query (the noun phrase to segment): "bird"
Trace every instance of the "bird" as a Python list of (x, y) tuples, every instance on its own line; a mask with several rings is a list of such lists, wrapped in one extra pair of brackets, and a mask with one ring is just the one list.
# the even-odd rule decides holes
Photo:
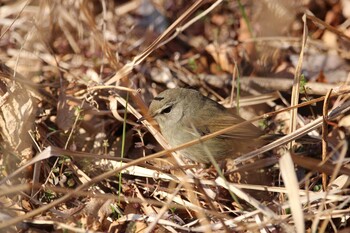
[[(172, 148), (201, 137), (223, 129), (246, 121), (231, 109), (226, 108), (215, 101), (203, 95), (196, 90), (184, 88), (175, 88), (163, 91), (151, 101), (149, 108), (148, 115), (154, 119), (158, 124), (161, 132)], [(251, 123), (247, 123), (233, 129), (233, 130), (210, 139), (180, 150), (180, 153), (187, 158), (195, 162), (206, 164), (210, 163), (210, 155), (218, 162), (227, 158), (236, 158), (242, 154), (249, 152), (267, 143), (263, 138), (264, 133), (262, 130)]]

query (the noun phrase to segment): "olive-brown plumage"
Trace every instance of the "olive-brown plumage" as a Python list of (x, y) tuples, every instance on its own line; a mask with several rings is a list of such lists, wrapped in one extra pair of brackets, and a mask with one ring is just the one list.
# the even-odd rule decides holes
[[(180, 88), (176, 88), (167, 90), (159, 94), (151, 103), (149, 109), (149, 113), (156, 121), (159, 125), (162, 134), (172, 147), (174, 147), (203, 136), (245, 121), (231, 110), (226, 108), (195, 90)], [(195, 145), (191, 146), (180, 151), (186, 157), (194, 161), (202, 163), (208, 163), (210, 162), (206, 148), (208, 149), (210, 154), (218, 161), (229, 157), (234, 158), (243, 153), (248, 152), (265, 143), (260, 137), (263, 134), (261, 130), (252, 124), (246, 124), (229, 132)]]

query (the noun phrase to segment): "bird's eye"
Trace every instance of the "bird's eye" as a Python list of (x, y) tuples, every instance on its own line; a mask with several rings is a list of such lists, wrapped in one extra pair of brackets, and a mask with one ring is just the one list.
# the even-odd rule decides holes
[(165, 108), (160, 112), (161, 114), (168, 113), (171, 111), (173, 106), (171, 105)]

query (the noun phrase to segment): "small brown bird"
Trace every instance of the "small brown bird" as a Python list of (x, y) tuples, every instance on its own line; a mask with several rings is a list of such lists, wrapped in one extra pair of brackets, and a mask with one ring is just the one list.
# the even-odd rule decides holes
[[(197, 139), (203, 136), (245, 121), (231, 110), (226, 108), (195, 90), (182, 88), (176, 88), (167, 90), (159, 94), (151, 103), (149, 109), (149, 115), (154, 118), (159, 125), (162, 134), (172, 147)], [(210, 163), (208, 155), (208, 150), (212, 157), (217, 161), (230, 157), (235, 158), (244, 153), (246, 153), (266, 143), (261, 137), (263, 133), (261, 130), (252, 124), (246, 124), (229, 132), (216, 137), (181, 150), (179, 151), (186, 157), (194, 161), (202, 163)]]

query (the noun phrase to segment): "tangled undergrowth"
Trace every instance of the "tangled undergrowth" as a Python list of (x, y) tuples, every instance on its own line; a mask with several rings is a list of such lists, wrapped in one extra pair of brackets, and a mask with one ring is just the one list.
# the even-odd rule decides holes
[[(1, 27), (0, 48), (0, 109), (1, 148), (0, 153), (0, 231), (11, 232), (203, 232), (348, 232), (350, 228), (349, 155), (349, 133), (350, 129), (349, 104), (349, 7), (346, 1), (285, 0), (279, 1), (171, 1), (151, 0), (117, 1), (95, 0), (39, 1), (19, 0), (0, 2), (0, 23)], [(220, 168), (208, 167), (182, 160), (176, 148), (171, 148), (158, 132), (157, 125), (150, 119), (138, 121), (142, 116), (146, 116), (149, 103), (161, 91), (175, 87), (193, 88), (229, 108), (235, 107), (242, 117), (251, 121), (267, 133), (284, 135), (270, 144), (237, 158), (219, 162)], [(204, 138), (189, 143), (200, 143)], [(309, 142), (300, 143), (300, 138)]]

